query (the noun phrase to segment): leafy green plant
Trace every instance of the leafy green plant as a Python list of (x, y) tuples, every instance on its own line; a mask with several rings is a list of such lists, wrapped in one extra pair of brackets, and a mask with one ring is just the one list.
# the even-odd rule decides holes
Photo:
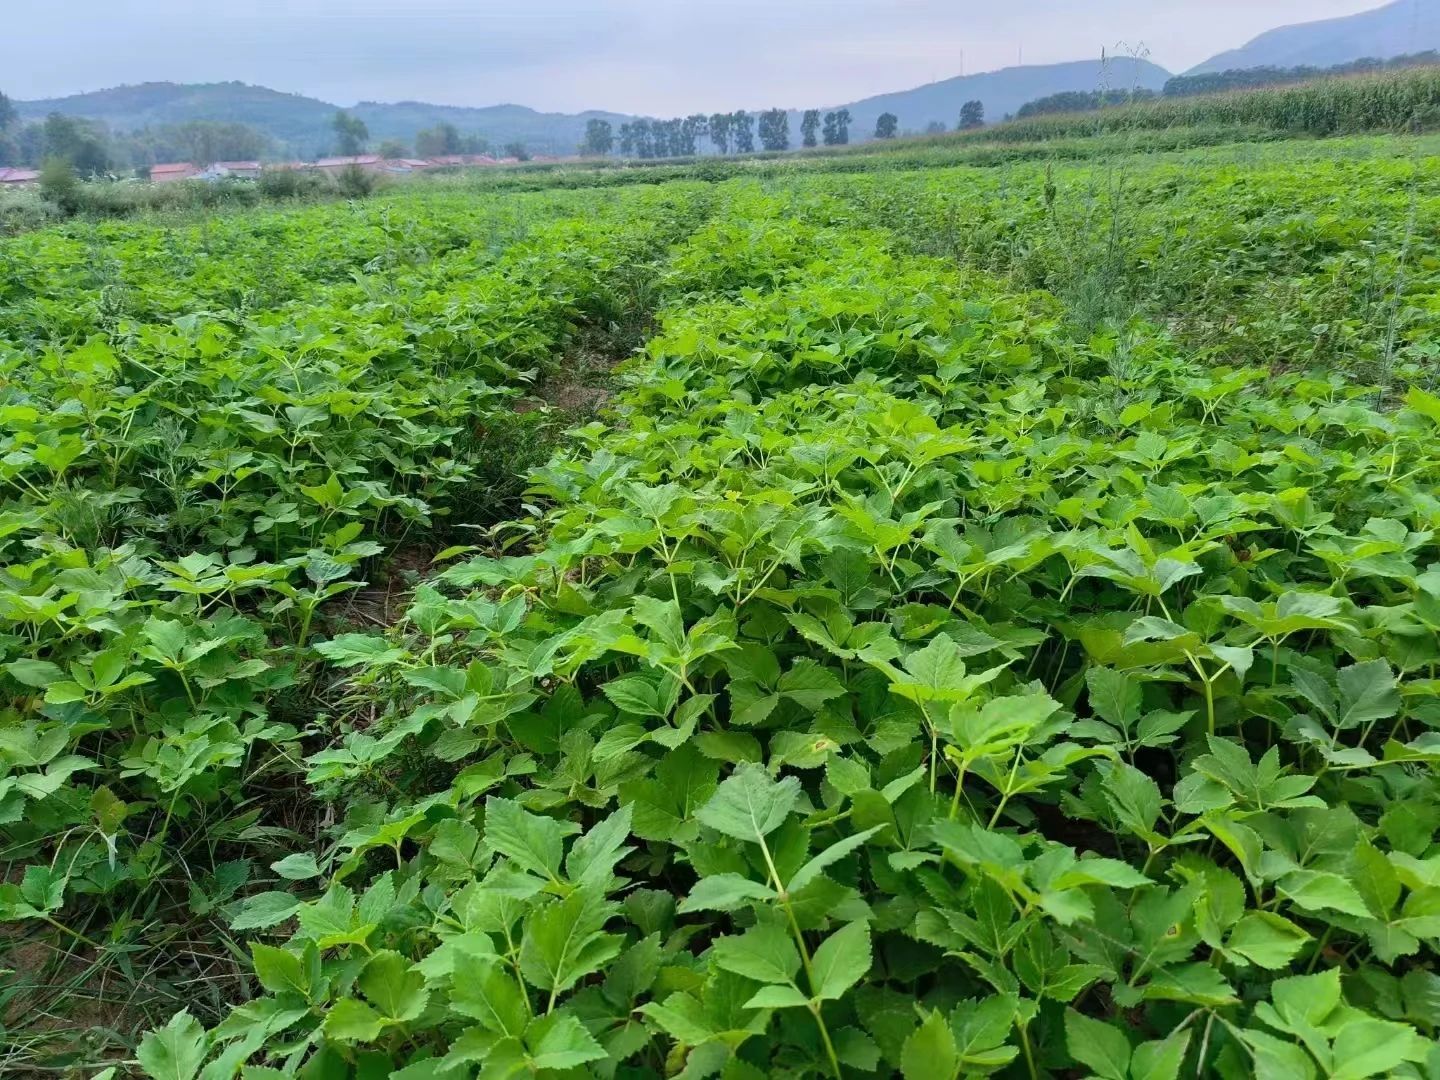
[[(1083, 332), (1055, 297), (909, 250), (910, 220), (863, 228), (931, 182), (897, 175), (847, 193), (826, 182), (543, 196), (525, 230), (490, 249), (468, 240), (472, 213), (443, 202), (404, 227), (373, 204), (345, 211), (373, 248), (353, 281), (334, 255), (329, 283), (245, 318), (136, 321), (169, 303), (154, 283), (76, 314), (27, 303), (9, 333), (40, 356), (24, 399), (6, 400), (1, 598), (9, 708), (0, 736), (0, 829), (20, 873), (0, 886), (7, 920), (112, 967), (189, 929), (239, 956), (226, 1002), (164, 998), (148, 1033), (106, 1059), (156, 1077), (849, 1076), (1425, 1076), (1440, 1066), (1437, 1032), (1440, 564), (1433, 476), (1440, 457), (1440, 405), (1425, 387), (1369, 387), (1336, 371), (1214, 363), (1142, 319)], [(523, 516), (497, 528), (473, 508), (491, 487), (472, 450), (476, 425), (500, 424), (578, 324), (617, 319), (612, 274), (646, 265), (663, 308), (603, 415), (572, 432), (529, 477)], [(390, 558), (422, 538), (426, 556), (373, 618), (361, 603)], [(322, 248), (333, 207), (299, 211)], [(180, 304), (237, 287), (190, 280)], [(64, 264), (63, 237), (27, 238)], [(127, 259), (165, 258), (140, 239)]]

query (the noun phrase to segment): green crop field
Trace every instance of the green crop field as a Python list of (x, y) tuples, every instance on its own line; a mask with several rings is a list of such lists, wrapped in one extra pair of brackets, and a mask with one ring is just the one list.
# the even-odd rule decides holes
[(1140, 135), (955, 164), (943, 146), (735, 168), (534, 173), (488, 185), (415, 185), (356, 202), (46, 225), (0, 241), (0, 1075), (171, 1080), (767, 1077), (1434, 1078), (1440, 1072), (1440, 158), (1427, 138), (1197, 145)]

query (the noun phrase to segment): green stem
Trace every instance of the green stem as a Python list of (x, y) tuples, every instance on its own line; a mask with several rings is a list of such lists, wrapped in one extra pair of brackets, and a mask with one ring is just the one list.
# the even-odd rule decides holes
[(54, 928), (59, 930), (98, 952), (103, 952), (105, 947), (86, 936), (62, 923), (48, 915), (41, 915), (42, 920)]
[(1030, 1080), (1038, 1080), (1038, 1074), (1028, 1033), (1028, 1025), (1020, 1025), (1019, 1029)]
[(1213, 687), (1211, 679), (1207, 677), (1203, 667), (1195, 656), (1187, 652), (1186, 655), (1192, 666), (1200, 677), (1206, 704), (1208, 733), (1213, 736), (1216, 732), (1216, 719)]
[(1313, 973), (1322, 957), (1325, 949), (1333, 932), (1333, 926), (1327, 926), (1321, 937), (1317, 943), (1313, 954), (1306, 971), (1307, 975)]
[[(763, 837), (759, 837), (759, 842), (769, 875), (780, 900), (798, 947), (810, 992), (815, 994), (816, 984), (812, 969), (810, 954), (788, 896)], [(810, 1009), (816, 1021), (833, 1073), (837, 1080), (842, 1080), (842, 1074), (835, 1050), (820, 1010), (820, 1003), (812, 999)]]

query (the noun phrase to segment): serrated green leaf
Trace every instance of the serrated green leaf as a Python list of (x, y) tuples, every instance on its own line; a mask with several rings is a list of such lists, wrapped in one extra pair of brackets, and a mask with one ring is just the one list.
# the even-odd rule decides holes
[(1128, 1080), (1132, 1050), (1129, 1040), (1123, 1031), (1105, 1022), (1085, 1016), (1070, 1008), (1065, 1015), (1066, 1046), (1072, 1058), (1087, 1066), (1102, 1080)]
[(734, 873), (721, 873), (702, 878), (676, 910), (682, 914), (705, 910), (734, 911), (753, 901), (772, 901), (777, 895), (772, 888)]
[(928, 1015), (918, 1029), (905, 1040), (901, 1054), (900, 1068), (904, 1080), (952, 1080), (959, 1075), (960, 1062), (953, 1031), (941, 1012), (935, 1011)]
[(759, 841), (779, 827), (795, 809), (801, 793), (800, 782), (793, 776), (780, 781), (773, 780), (761, 765), (742, 764), (720, 785), (710, 800), (696, 811), (695, 816), (701, 823), (726, 835), (742, 840)]
[(207, 1038), (204, 1027), (185, 1010), (174, 1015), (164, 1027), (146, 1034), (136, 1050), (136, 1058), (146, 1075), (153, 1080), (194, 1080), (206, 1058)]
[(762, 923), (751, 928), (742, 935), (717, 938), (710, 947), (715, 964), (724, 970), (764, 983), (791, 983), (801, 966), (801, 958), (788, 934), (781, 928), (769, 923)]
[(868, 972), (872, 962), (869, 926), (862, 922), (852, 922), (830, 936), (814, 951), (811, 960), (811, 970), (814, 983), (812, 992), (818, 1000), (838, 1000)]

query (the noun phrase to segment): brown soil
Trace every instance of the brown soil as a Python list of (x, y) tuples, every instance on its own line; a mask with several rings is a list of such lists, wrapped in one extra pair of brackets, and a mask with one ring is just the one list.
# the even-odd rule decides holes
[(593, 415), (606, 405), (613, 392), (608, 385), (611, 373), (621, 359), (610, 352), (602, 335), (595, 333), (582, 333), (581, 337), (572, 345), (559, 365), (560, 374), (537, 387), (535, 394), (518, 400), (513, 408), (516, 413), (523, 414), (543, 408), (549, 408), (578, 417)]
[(342, 620), (379, 628), (391, 627), (398, 621), (410, 603), (414, 585), (424, 578), (430, 570), (434, 554), (427, 547), (399, 547), (386, 558), (374, 582), (351, 593), (349, 603), (341, 616)]

